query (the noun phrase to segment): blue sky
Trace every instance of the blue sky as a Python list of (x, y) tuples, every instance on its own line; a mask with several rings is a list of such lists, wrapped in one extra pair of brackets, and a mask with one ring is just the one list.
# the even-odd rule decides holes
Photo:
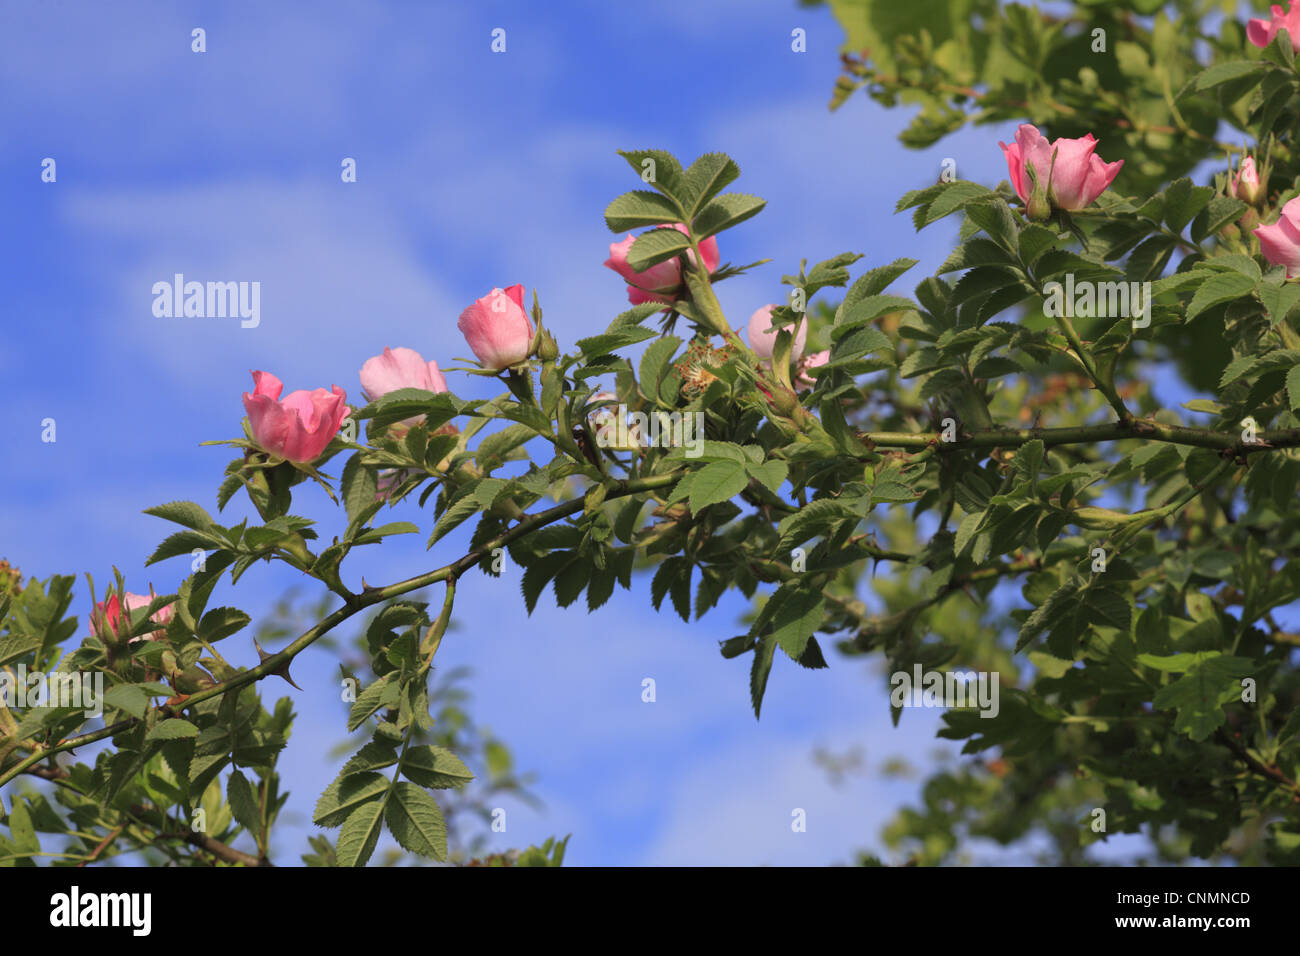
[[(601, 266), (612, 240), (600, 215), (611, 198), (640, 184), (615, 149), (654, 146), (690, 159), (712, 149), (729, 152), (743, 169), (735, 188), (767, 198), (767, 211), (721, 239), (723, 262), (774, 261), (718, 289), (734, 326), (781, 295), (780, 275), (846, 250), (865, 254), (864, 267), (907, 255), (922, 260), (907, 288), (940, 263), (956, 232), (947, 222), (918, 235), (892, 208), (899, 194), (937, 180), (943, 158), (955, 158), (959, 176), (994, 185), (1007, 171), (997, 143), (1011, 128), (968, 129), (923, 152), (903, 151), (895, 136), (909, 116), (856, 97), (836, 115), (826, 110), (843, 35), (826, 9), (802, 10), (787, 0), (506, 3), (4, 3), (0, 45), (3, 209), (0, 268), (7, 299), (0, 362), (7, 398), (0, 553), (29, 574), (123, 572), (132, 591), (175, 590), (189, 564), (142, 565), (168, 527), (140, 510), (179, 497), (210, 508), (229, 453), (199, 442), (237, 436), (250, 369), (270, 369), (292, 389), (338, 384), (358, 399), (360, 364), (387, 346), (409, 346), (446, 366), (468, 351), (454, 324), (462, 308), (497, 285), (538, 288), (548, 325), (567, 349), (627, 307), (623, 283)], [(513, 746), (520, 767), (537, 771), (542, 812), (514, 806), (496, 847), (521, 846), (572, 831), (568, 860), (580, 864), (818, 864), (849, 860), (857, 848), (880, 851), (879, 828), (919, 785), (879, 774), (889, 755), (930, 766), (938, 715), (912, 709), (893, 730), (879, 665), (832, 657), (829, 671), (806, 672), (778, 659), (760, 723), (748, 708), (747, 661), (723, 661), (715, 643), (734, 634), (745, 603), (729, 599), (699, 624), (649, 612), (648, 579), (589, 617), (546, 596), (529, 619), (513, 571), (498, 581), (473, 574), (464, 581), (440, 664), (473, 667), (474, 714)], [(342, 762), (327, 755), (344, 730), (332, 655), (315, 647), (296, 661), (294, 702), (299, 722), (281, 766), (294, 796), (274, 851), (288, 863), (304, 848), (312, 803)], [(150, 287), (178, 272), (197, 280), (261, 282), (261, 325), (244, 330), (235, 319), (156, 319)], [(466, 539), (455, 534), (426, 554), (422, 534), (350, 558), (352, 581), (391, 582), (456, 558)], [(214, 598), (263, 615), (296, 574), (263, 566)], [(814, 748), (864, 751), (867, 770), (834, 786), (812, 760)], [(294, 503), (327, 537), (343, 527), (342, 515), (310, 491)], [(493, 395), (483, 380), (450, 375), (451, 388), (466, 398)], [(222, 645), (244, 665), (257, 662), (247, 633)], [(339, 181), (343, 157), (357, 160), (357, 183)], [(792, 808), (808, 811), (808, 832), (791, 833)], [(192, 28), (206, 29), (207, 53), (190, 52)], [(791, 52), (792, 29), (807, 30), (807, 53)], [(641, 702), (642, 678), (656, 679), (658, 701)], [(492, 29), (506, 30), (506, 53), (490, 52)], [(57, 182), (40, 181), (43, 158), (56, 159)], [(56, 419), (57, 442), (40, 441), (43, 419)], [(224, 512), (232, 522), (248, 510), (241, 497)], [(82, 583), (77, 613), (90, 610)]]

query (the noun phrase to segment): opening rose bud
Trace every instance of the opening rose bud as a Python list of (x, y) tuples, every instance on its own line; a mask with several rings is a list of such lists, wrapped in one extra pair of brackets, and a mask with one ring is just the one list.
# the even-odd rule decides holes
[[(678, 298), (677, 293), (683, 282), (679, 257), (675, 257), (651, 267), (643, 272), (636, 272), (628, 265), (627, 258), (629, 250), (638, 237), (629, 234), (624, 240), (610, 245), (610, 256), (603, 264), (616, 272), (626, 280), (629, 302), (634, 305), (650, 302), (661, 302), (670, 304)], [(715, 237), (709, 237), (699, 244), (706, 271), (712, 273), (718, 266), (721, 259)], [(656, 228), (673, 228), (686, 235), (686, 227), (680, 224), (665, 224)], [(694, 251), (690, 249), (687, 253), (688, 260), (693, 266), (696, 262)]]
[[(153, 599), (150, 595), (140, 595), (129, 592), (125, 594), (125, 613), (117, 592), (112, 592), (105, 601), (96, 603), (94, 612), (91, 616), (91, 630), (94, 635), (102, 640), (110, 641), (129, 631), (130, 624), (130, 611), (149, 606)], [(173, 618), (174, 604), (169, 604), (158, 610), (151, 616), (150, 620), (164, 627)], [(128, 643), (149, 639), (158, 640), (163, 636), (162, 630), (155, 630), (131, 639)]]
[[(777, 336), (781, 330), (770, 330), (772, 323), (772, 310), (778, 306), (769, 304), (753, 312), (748, 324), (747, 333), (751, 348), (760, 359), (770, 362), (775, 348)], [(796, 363), (801, 359), (806, 343), (808, 333), (807, 322), (801, 318), (797, 324), (792, 346), (791, 359)]]
[[(1088, 206), (1111, 184), (1123, 165), (1123, 160), (1107, 163), (1095, 154), (1097, 141), (1090, 132), (1086, 137), (1072, 139), (1060, 138), (1050, 142), (1033, 125), (1023, 124), (1017, 130), (1014, 144), (999, 143), (1007, 160), (1010, 181), (1018, 196), (1028, 206), (1033, 198), (1040, 205), (1044, 188), (1046, 198), (1052, 207), (1067, 210), (1077, 210)], [(1040, 192), (1035, 197), (1035, 184)]]
[(505, 289), (495, 288), (463, 311), (458, 321), (458, 326), (472, 351), (485, 369), (499, 370), (525, 362), (531, 353), (534, 331), (533, 325), (523, 305), (523, 285), (517, 284)]
[(272, 455), (295, 463), (305, 463), (319, 458), (336, 434), (351, 410), (345, 403), (346, 393), (334, 385), (329, 392), (321, 387), (312, 391), (298, 390), (281, 399), (283, 383), (270, 372), (252, 371), (255, 386), (254, 393), (244, 393), (243, 400), (255, 442), (262, 449)]
[(1260, 48), (1265, 48), (1271, 44), (1280, 30), (1286, 29), (1290, 37), (1293, 49), (1300, 53), (1300, 8), (1297, 4), (1296, 0), (1292, 0), (1289, 10), (1284, 14), (1281, 6), (1275, 4), (1270, 7), (1271, 20), (1256, 18), (1247, 21), (1247, 38), (1254, 45)]
[(1300, 276), (1300, 196), (1286, 203), (1282, 208), (1278, 219), (1275, 223), (1258, 227), (1253, 233), (1259, 240), (1262, 253), (1271, 264), (1285, 266), (1288, 279)]

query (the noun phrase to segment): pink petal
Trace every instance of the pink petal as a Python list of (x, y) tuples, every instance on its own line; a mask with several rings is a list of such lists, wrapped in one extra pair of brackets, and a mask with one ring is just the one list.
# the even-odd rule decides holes
[(1018, 144), (1013, 144), (1009, 146), (999, 141), (999, 145), (1003, 151), (1008, 165), (1008, 172), (1010, 181), (1016, 193), (1023, 201), (1028, 202), (1029, 196), (1029, 190), (1025, 181), (1025, 168)]
[(1051, 167), (1051, 177), (1050, 194), (1056, 206), (1067, 210), (1077, 210), (1087, 205), (1091, 198), (1085, 198), (1085, 191), (1092, 168), (1091, 163), (1096, 145), (1096, 139), (1089, 133), (1085, 137), (1072, 139), (1060, 138), (1051, 145), (1056, 158)]

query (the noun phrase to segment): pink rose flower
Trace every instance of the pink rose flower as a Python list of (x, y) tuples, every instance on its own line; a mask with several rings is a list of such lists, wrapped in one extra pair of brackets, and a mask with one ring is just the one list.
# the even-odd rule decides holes
[(367, 360), (360, 371), (360, 375), (363, 391), (368, 400), (373, 401), (393, 391), (404, 388), (418, 389), (437, 393), (448, 391), (444, 377), (435, 361), (425, 362), (420, 354), (412, 349), (401, 347), (395, 349), (386, 347), (382, 354)]
[[(436, 362), (432, 361), (425, 362), (420, 354), (412, 349), (401, 347), (394, 349), (386, 347), (381, 355), (368, 359), (360, 371), (363, 392), (368, 400), (373, 401), (391, 392), (404, 388), (418, 389), (437, 393), (447, 391), (446, 382)], [(424, 420), (424, 416), (417, 415), (390, 426), (390, 432), (395, 437), (400, 437), (413, 426)]]
[(1077, 210), (1088, 206), (1109, 186), (1123, 166), (1123, 160), (1107, 164), (1094, 153), (1097, 143), (1092, 134), (1076, 139), (1059, 138), (1051, 143), (1033, 125), (1023, 124), (1017, 129), (1014, 145), (999, 143), (1007, 160), (1010, 180), (1018, 196), (1028, 204), (1035, 186), (1026, 171), (1027, 164), (1032, 166), (1041, 188), (1045, 189), (1053, 207), (1066, 210)]
[(1290, 8), (1285, 14), (1280, 5), (1275, 4), (1270, 7), (1271, 20), (1256, 18), (1249, 20), (1247, 27), (1247, 38), (1254, 45), (1260, 48), (1265, 48), (1271, 44), (1281, 29), (1286, 29), (1290, 37), (1294, 51), (1300, 51), (1300, 9), (1296, 4), (1296, 0), (1291, 0)]
[[(91, 617), (91, 629), (93, 634), (103, 640), (109, 635), (119, 636), (129, 630), (130, 622), (129, 612), (149, 605), (154, 598), (149, 595), (140, 595), (129, 592), (125, 594), (125, 613), (117, 592), (112, 592), (104, 602), (98, 602)], [(168, 604), (154, 613), (149, 620), (165, 627), (174, 615), (174, 604)], [(160, 629), (131, 639), (130, 643), (148, 639), (161, 640), (164, 634)]]
[(1288, 279), (1300, 275), (1300, 197), (1292, 199), (1282, 207), (1278, 220), (1274, 224), (1260, 226), (1254, 230), (1254, 234), (1259, 240), (1262, 253), (1268, 261), (1275, 265), (1285, 265)]
[(1252, 205), (1257, 204), (1263, 195), (1264, 187), (1260, 180), (1253, 157), (1247, 156), (1242, 162), (1240, 167), (1234, 175), (1231, 184), (1231, 195)]
[[(629, 234), (626, 239), (610, 245), (610, 256), (603, 264), (615, 271), (627, 281), (629, 302), (634, 305), (650, 302), (672, 303), (683, 282), (680, 259), (676, 257), (651, 267), (642, 273), (635, 272), (627, 263), (627, 252), (638, 237)], [(699, 244), (705, 267), (711, 274), (718, 266), (721, 259), (715, 237), (709, 237)], [(685, 234), (687, 230), (682, 224), (672, 224), (671, 227)], [(688, 260), (693, 266), (696, 262), (693, 250), (688, 250)]]
[[(749, 320), (747, 332), (751, 348), (760, 359), (771, 361), (778, 331), (768, 331), (772, 323), (772, 311), (775, 305), (766, 305), (755, 311)], [(796, 325), (791, 357), (796, 364), (802, 356), (808, 333), (807, 322), (801, 318)]]
[(305, 463), (320, 457), (351, 410), (345, 403), (347, 393), (333, 385), (330, 391), (320, 388), (313, 391), (297, 390), (280, 400), (283, 383), (270, 372), (252, 371), (255, 384), (254, 393), (244, 393), (243, 400), (255, 441), (266, 452), (292, 462)]
[(800, 364), (795, 384), (799, 388), (813, 388), (816, 384), (816, 378), (806, 374), (809, 369), (823, 366), (830, 360), (830, 350), (824, 350), (805, 357)]
[(495, 288), (463, 311), (458, 321), (458, 326), (474, 354), (485, 368), (498, 370), (524, 362), (531, 353), (534, 328), (523, 304), (523, 285), (517, 284), (505, 289)]

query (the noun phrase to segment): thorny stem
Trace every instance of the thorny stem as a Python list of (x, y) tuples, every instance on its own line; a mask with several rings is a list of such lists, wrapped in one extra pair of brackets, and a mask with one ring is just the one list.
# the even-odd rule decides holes
[[(279, 670), (321, 637), (365, 608), (444, 580), (453, 580), (496, 548), (502, 547), (540, 527), (565, 518), (585, 509), (586, 495), (527, 516), (514, 527), (448, 565), (382, 588), (367, 588), (360, 594), (353, 595), (344, 604), (277, 653), (270, 655), (258, 665), (190, 696), (172, 707), (169, 712), (179, 712), (257, 681)], [(114, 736), (137, 725), (142, 718), (131, 718), (92, 732), (68, 738), (47, 746), (37, 746), (31, 754), (0, 774), (0, 786), (55, 754)], [(668, 486), (679, 480), (676, 473), (620, 481), (604, 496), (608, 500)]]
[(1243, 443), (1238, 433), (1164, 424), (1146, 419), (1132, 419), (1125, 422), (1054, 428), (993, 428), (968, 434), (953, 442), (942, 442), (940, 433), (878, 432), (860, 432), (857, 437), (877, 447), (923, 450), (933, 448), (943, 451), (976, 448), (1016, 447), (1041, 439), (1047, 447), (1104, 441), (1143, 439), (1227, 451), (1241, 455), (1278, 448), (1300, 447), (1300, 429), (1264, 430), (1256, 432), (1257, 442)]

